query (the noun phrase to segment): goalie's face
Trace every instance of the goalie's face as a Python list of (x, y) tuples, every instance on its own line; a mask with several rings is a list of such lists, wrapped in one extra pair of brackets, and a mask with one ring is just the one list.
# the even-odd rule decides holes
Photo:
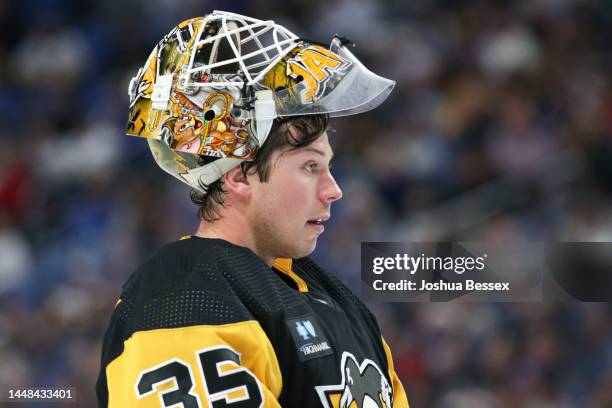
[(249, 176), (252, 189), (249, 216), (258, 254), (272, 258), (301, 258), (310, 254), (315, 249), (317, 238), (324, 232), (324, 224), (331, 216), (331, 204), (342, 197), (342, 193), (330, 172), (330, 161), (333, 155), (326, 132), (314, 142), (307, 146), (293, 150), (283, 149), (274, 153), (271, 159), (271, 167), (268, 181), (262, 183), (257, 175)]

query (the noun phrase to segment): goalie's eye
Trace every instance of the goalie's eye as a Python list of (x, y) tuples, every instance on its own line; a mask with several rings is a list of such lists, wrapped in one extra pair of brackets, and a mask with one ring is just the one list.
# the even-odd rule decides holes
[(312, 173), (316, 173), (318, 169), (318, 164), (315, 162), (311, 161), (305, 164), (305, 168), (308, 172)]

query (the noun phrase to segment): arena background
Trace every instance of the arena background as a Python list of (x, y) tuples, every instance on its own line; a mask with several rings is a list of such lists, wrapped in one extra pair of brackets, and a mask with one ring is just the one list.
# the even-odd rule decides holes
[[(98, 372), (101, 338), (122, 284), (136, 266), (163, 244), (195, 230), (196, 210), (188, 198), (188, 189), (155, 166), (145, 142), (124, 135), (128, 101), (127, 85), (156, 42), (179, 21), (219, 9), (275, 20), (307, 38), (325, 41), (338, 32), (358, 43), (354, 51), (373, 70), (398, 81), (391, 98), (380, 108), (363, 116), (334, 120), (335, 174), (345, 193), (313, 256), (352, 287), (358, 289), (360, 241), (411, 241), (470, 240), (609, 241), (612, 237), (612, 4), (608, 1), (564, 0), (485, 1), (315, 0), (256, 1), (150, 0), (2, 0), (0, 10), (0, 389), (28, 386), (76, 386), (79, 407), (95, 407), (93, 387)], [(609, 303), (467, 303), (371, 304), (391, 347), (412, 407), (612, 407), (612, 310)]]

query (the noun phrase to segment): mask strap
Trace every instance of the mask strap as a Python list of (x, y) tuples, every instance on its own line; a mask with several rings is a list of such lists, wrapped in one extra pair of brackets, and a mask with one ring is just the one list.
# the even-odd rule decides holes
[(272, 90), (260, 90), (255, 93), (256, 97), (255, 106), (255, 115), (254, 119), (256, 122), (256, 135), (259, 143), (259, 147), (261, 147), (267, 138), (272, 126), (276, 113), (276, 108)]

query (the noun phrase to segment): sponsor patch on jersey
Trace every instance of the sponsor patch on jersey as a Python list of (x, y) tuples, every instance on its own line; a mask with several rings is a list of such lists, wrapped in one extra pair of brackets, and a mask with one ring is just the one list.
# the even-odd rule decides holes
[(288, 319), (287, 324), (297, 349), (299, 358), (302, 362), (328, 355), (333, 353), (332, 347), (314, 316), (310, 315), (303, 317)]

